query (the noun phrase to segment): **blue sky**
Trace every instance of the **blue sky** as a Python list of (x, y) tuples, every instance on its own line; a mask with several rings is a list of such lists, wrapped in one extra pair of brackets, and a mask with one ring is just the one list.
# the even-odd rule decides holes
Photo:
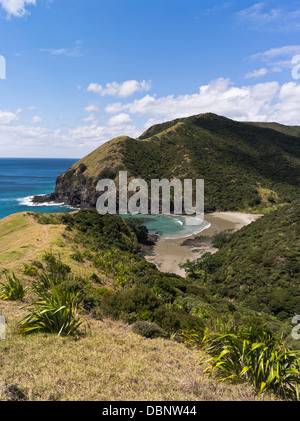
[(297, 64), (300, 60), (300, 1), (288, 2), (270, 0), (259, 2), (249, 1), (143, 0), (0, 0), (0, 53), (6, 60), (6, 79), (0, 79), (0, 157), (61, 157), (80, 158), (110, 139), (120, 135), (138, 136), (152, 124), (204, 112), (213, 112), (241, 121), (276, 121), (283, 124), (300, 125), (300, 88)]

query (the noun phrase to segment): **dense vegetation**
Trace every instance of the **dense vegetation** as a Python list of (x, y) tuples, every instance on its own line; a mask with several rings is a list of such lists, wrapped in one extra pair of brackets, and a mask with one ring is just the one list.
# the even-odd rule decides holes
[[(211, 316), (232, 315), (242, 323), (255, 316), (262, 323), (267, 323), (270, 328), (287, 336), (291, 333), (290, 317), (296, 309), (299, 295), (297, 284), (289, 283), (288, 279), (293, 263), (291, 252), (286, 260), (286, 268), (282, 263), (280, 269), (280, 279), (273, 289), (268, 277), (273, 267), (263, 259), (261, 267), (255, 261), (252, 266), (242, 260), (243, 255), (238, 246), (236, 256), (231, 249), (231, 245), (235, 238), (243, 237), (243, 248), (247, 243), (251, 250), (245, 249), (246, 258), (253, 258), (252, 246), (254, 239), (250, 235), (248, 244), (248, 233), (243, 234), (246, 228), (232, 236), (226, 233), (215, 238), (215, 242), (222, 248), (216, 255), (206, 257), (202, 260), (187, 264), (189, 276), (185, 279), (174, 274), (162, 273), (155, 266), (144, 259), (141, 246), (147, 237), (147, 230), (139, 222), (110, 215), (101, 216), (94, 210), (83, 210), (75, 213), (52, 215), (34, 214), (38, 221), (44, 224), (59, 224), (65, 226), (65, 234), (76, 245), (84, 246), (85, 252), (77, 250), (70, 257), (80, 264), (88, 260), (98, 273), (102, 272), (109, 281), (103, 284), (96, 272), (85, 279), (74, 278), (71, 268), (50, 252), (45, 254), (43, 263), (35, 261), (25, 269), (30, 272), (32, 280), (37, 279), (47, 288), (51, 288), (51, 279), (59, 287), (79, 294), (83, 308), (98, 318), (106, 316), (132, 323), (143, 321), (158, 324), (168, 335), (192, 325), (200, 329)], [(279, 248), (280, 242), (274, 237), (272, 215), (270, 214), (250, 226), (251, 230), (264, 236), (262, 221), (271, 221), (266, 226), (266, 244), (266, 253), (275, 248), (275, 243)], [(288, 237), (297, 261), (297, 231), (293, 240), (288, 230), (285, 237), (280, 236), (283, 249)], [(286, 313), (274, 310), (276, 297), (284, 304)], [(219, 262), (226, 250), (230, 251), (222, 269)], [(284, 208), (273, 215), (288, 213)], [(249, 275), (249, 270), (256, 270), (255, 276)], [(236, 266), (229, 262), (233, 255)], [(284, 289), (284, 294), (282, 299), (280, 288)], [(223, 276), (221, 284), (219, 280), (219, 276)], [(271, 274), (272, 283), (275, 275)], [(247, 294), (242, 292), (247, 287)]]
[[(52, 282), (60, 288), (78, 293), (85, 310), (91, 311), (97, 317), (107, 316), (133, 323), (140, 320), (156, 323), (169, 334), (188, 326), (201, 327), (203, 322), (195, 315), (191, 314), (193, 308), (198, 309), (203, 299), (201, 291), (190, 282), (174, 274), (164, 274), (158, 271), (155, 265), (148, 263), (143, 257), (140, 244), (147, 239), (147, 232), (145, 228), (136, 222), (111, 215), (101, 216), (94, 210), (83, 210), (73, 214), (47, 215), (35, 215), (39, 222), (44, 223), (66, 224), (66, 231), (75, 243), (84, 245), (91, 251), (83, 257), (91, 260), (95, 268), (103, 270), (107, 276), (113, 278), (113, 288), (109, 289), (98, 283), (97, 276), (86, 279), (74, 279), (68, 268), (59, 258), (47, 252), (44, 258), (48, 265), (38, 272), (39, 283), (51, 290)], [(220, 304), (220, 312), (231, 305), (225, 301)], [(80, 262), (79, 252), (71, 256)]]
[(282, 203), (299, 197), (300, 168), (299, 164), (300, 150), (300, 139), (277, 131), (237, 122), (210, 114), (175, 120), (175, 121), (155, 126), (144, 133), (141, 137), (144, 141), (128, 139), (123, 143), (124, 149), (124, 163), (132, 174), (148, 180), (152, 178), (203, 178), (205, 182), (205, 189), (206, 209), (233, 210), (259, 207), (259, 205), (270, 206), (272, 202)]
[(218, 236), (215, 243), (221, 248), (215, 255), (205, 255), (199, 260), (185, 265), (188, 270), (188, 278), (211, 291), (216, 291), (219, 296), (227, 298), (257, 312), (262, 312), (274, 316), (281, 321), (289, 320), (296, 314), (300, 313), (300, 201), (294, 203), (281, 208), (263, 217), (250, 225), (231, 235)]
[[(286, 398), (299, 398), (299, 351), (290, 351), (286, 341), (278, 337), (280, 333), (287, 337), (291, 330), (289, 319), (299, 299), (299, 203), (294, 203), (262, 218), (234, 234), (224, 233), (214, 238), (214, 244), (221, 249), (214, 256), (208, 255), (195, 263), (188, 263), (189, 274), (186, 279), (179, 276), (160, 272), (143, 258), (142, 244), (147, 238), (147, 230), (136, 221), (109, 215), (101, 216), (94, 210), (84, 210), (70, 214), (32, 214), (40, 224), (60, 225), (64, 227), (64, 237), (80, 247), (69, 257), (80, 265), (89, 260), (97, 270), (103, 270), (111, 285), (105, 284), (95, 273), (85, 278), (73, 275), (71, 266), (62, 261), (59, 255), (50, 250), (44, 253), (41, 261), (35, 260), (29, 265), (24, 265), (23, 273), (31, 278), (30, 286), (25, 288), (16, 276), (7, 274), (1, 290), (3, 299), (13, 300), (26, 298), (28, 312), (18, 324), (18, 331), (23, 334), (42, 333), (53, 333), (64, 336), (82, 333), (81, 326), (86, 326), (86, 315), (99, 319), (106, 317), (127, 322), (133, 326), (132, 331), (147, 338), (172, 337), (196, 345), (211, 356), (211, 366), (207, 371), (228, 378), (251, 383), (258, 394), (270, 390)], [(266, 254), (271, 250), (277, 253), (280, 258), (284, 252), (285, 260), (278, 259), (280, 266), (265, 264)], [(242, 259), (253, 258), (252, 251), (253, 243), (262, 257), (252, 266)], [(250, 284), (242, 274), (247, 271), (257, 269), (256, 276)], [(277, 279), (271, 270), (272, 266), (281, 273)], [(276, 299), (285, 305), (284, 310), (275, 303)], [(264, 285), (271, 275), (273, 284)], [(218, 281), (224, 270), (227, 278)], [(244, 285), (248, 287), (247, 294), (243, 294)], [(217, 320), (233, 320), (223, 324)], [(240, 270), (235, 273), (235, 262)], [(274, 284), (277, 296), (272, 294)], [(264, 302), (265, 296), (269, 301)]]

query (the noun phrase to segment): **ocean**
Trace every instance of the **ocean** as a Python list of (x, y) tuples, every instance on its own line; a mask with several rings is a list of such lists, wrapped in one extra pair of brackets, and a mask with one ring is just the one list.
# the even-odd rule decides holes
[(16, 158), (0, 158), (0, 219), (1, 219), (11, 214), (26, 211), (31, 211), (48, 213), (55, 212), (71, 212), (70, 208), (65, 206), (49, 205), (32, 206), (30, 202), (30, 197), (36, 195), (42, 195), (52, 193), (55, 188), (56, 177), (71, 167), (77, 160), (75, 159), (38, 159)]
[[(70, 168), (77, 160), (75, 159), (41, 159), (19, 158), (0, 158), (0, 219), (15, 213), (26, 211), (30, 211), (46, 213), (69, 212), (75, 210), (70, 207), (57, 204), (51, 204), (32, 205), (30, 200), (32, 196), (49, 194), (54, 191), (56, 178), (62, 173)], [(168, 238), (179, 238), (188, 236), (192, 234), (198, 233), (211, 225), (205, 221), (193, 218), (193, 219), (180, 216), (150, 215), (146, 216), (142, 215), (134, 216), (134, 217), (140, 219), (147, 228), (150, 234), (159, 232), (161, 237)]]

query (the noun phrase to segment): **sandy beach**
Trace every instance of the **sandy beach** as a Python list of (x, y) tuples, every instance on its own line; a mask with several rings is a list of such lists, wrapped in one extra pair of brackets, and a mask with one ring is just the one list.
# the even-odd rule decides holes
[(204, 253), (209, 252), (214, 253), (218, 250), (212, 246), (212, 240), (213, 236), (220, 232), (228, 230), (232, 231), (236, 231), (249, 224), (262, 216), (257, 214), (249, 214), (230, 212), (213, 212), (215, 213), (206, 214), (204, 219), (212, 225), (198, 234), (183, 238), (171, 239), (159, 239), (151, 252), (145, 256), (148, 261), (155, 264), (160, 271), (178, 274), (185, 277), (185, 270), (179, 267), (183, 264), (188, 260), (193, 261), (201, 257)]

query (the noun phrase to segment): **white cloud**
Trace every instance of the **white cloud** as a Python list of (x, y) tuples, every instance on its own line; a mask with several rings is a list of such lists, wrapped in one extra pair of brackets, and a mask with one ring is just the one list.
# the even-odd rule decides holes
[(123, 125), (131, 123), (132, 119), (131, 118), (128, 114), (124, 113), (121, 113), (113, 117), (111, 117), (108, 121), (108, 125), (111, 126), (123, 126)]
[(282, 72), (283, 70), (280, 66), (274, 65), (276, 66), (271, 67), (271, 71), (275, 73)]
[(0, 124), (5, 125), (7, 125), (15, 121), (17, 121), (19, 117), (18, 117), (17, 113), (14, 113), (10, 111), (1, 111), (0, 109)]
[(12, 16), (18, 17), (22, 17), (28, 13), (26, 9), (27, 5), (36, 5), (36, 0), (0, 0), (0, 4), (2, 7), (7, 13), (8, 19)]
[(113, 114), (121, 112), (124, 108), (124, 106), (121, 102), (117, 102), (117, 103), (108, 104), (105, 108), (105, 111), (109, 114)]
[(95, 105), (90, 105), (84, 108), (86, 109), (83, 109), (87, 112), (98, 112), (99, 110), (99, 108)]
[(88, 122), (94, 121), (96, 118), (94, 114), (92, 112), (90, 115), (82, 119), (83, 121)]
[(31, 124), (36, 124), (43, 121), (43, 119), (39, 116), (34, 116), (31, 121)]
[(202, 14), (206, 16), (209, 15), (215, 14), (221, 12), (222, 12), (227, 9), (231, 8), (233, 4), (232, 2), (226, 2), (206, 9), (202, 11)]
[(258, 78), (263, 76), (270, 72), (269, 71), (269, 70), (265, 68), (260, 68), (262, 69), (255, 70), (246, 74), (245, 77), (245, 78), (249, 79), (250, 78)]
[(288, 45), (270, 49), (252, 55), (248, 58), (254, 61), (258, 61), (262, 62), (266, 66), (268, 66), (268, 70), (272, 72), (280, 72), (284, 69), (291, 69), (294, 65), (292, 61), (293, 57), (300, 54), (300, 45)]
[(141, 130), (135, 126), (130, 124), (126, 125), (118, 126), (116, 125), (112, 126), (92, 124), (88, 126), (79, 126), (73, 129), (70, 129), (64, 139), (72, 145), (90, 147), (94, 148), (99, 146), (107, 141), (111, 139), (119, 136), (124, 135), (130, 136), (135, 138), (141, 134)]
[(48, 53), (53, 56), (59, 56), (76, 57), (80, 57), (82, 54), (82, 46), (83, 42), (81, 41), (76, 41), (74, 47), (70, 49), (62, 48), (57, 49), (51, 48), (41, 48), (40, 51)]
[(141, 83), (135, 80), (128, 80), (122, 83), (112, 82), (106, 84), (105, 88), (101, 85), (96, 83), (92, 83), (88, 86), (87, 91), (92, 92), (98, 94), (102, 96), (112, 96), (121, 98), (125, 98), (130, 96), (136, 92), (149, 91), (151, 87), (151, 82), (146, 82), (144, 79)]
[(236, 15), (239, 23), (244, 26), (246, 25), (256, 30), (288, 31), (300, 30), (300, 11), (296, 4), (286, 5), (278, 7), (268, 7), (268, 2), (259, 2), (245, 9), (239, 11)]
[(270, 49), (250, 56), (251, 59), (258, 59), (265, 62), (271, 62), (275, 59), (291, 58), (295, 55), (300, 54), (300, 45), (287, 45), (289, 46), (284, 46)]
[(46, 154), (56, 156), (58, 152), (77, 157), (83, 156), (110, 139), (123, 135), (127, 135), (136, 138), (148, 127), (155, 124), (181, 117), (186, 117), (197, 114), (211, 112), (239, 121), (247, 121), (276, 122), (289, 125), (300, 125), (300, 83), (293, 81), (280, 85), (277, 81), (252, 84), (237, 87), (228, 79), (220, 78), (200, 87), (194, 94), (188, 95), (157, 97), (146, 95), (142, 98), (125, 103), (110, 104), (105, 111), (113, 111), (106, 122), (102, 124), (90, 117), (93, 113), (85, 117), (89, 120), (84, 124), (67, 129), (63, 122), (61, 127), (49, 128), (40, 125), (19, 123), (20, 115), (10, 111), (0, 111), (0, 149), (11, 156), (39, 156)]
[(133, 115), (146, 116), (156, 122), (161, 122), (181, 117), (185, 117), (197, 114), (210, 112), (225, 116), (240, 121), (276, 121), (283, 124), (300, 124), (300, 118), (299, 114), (300, 104), (300, 87), (294, 81), (280, 86), (278, 82), (268, 82), (239, 87), (234, 86), (229, 79), (220, 78), (211, 82), (207, 85), (200, 86), (199, 92), (194, 94), (177, 96), (172, 95), (165, 97), (157, 98), (147, 95), (141, 99), (122, 105), (120, 103), (112, 104), (106, 108), (107, 113), (117, 109), (120, 112), (127, 112)]

